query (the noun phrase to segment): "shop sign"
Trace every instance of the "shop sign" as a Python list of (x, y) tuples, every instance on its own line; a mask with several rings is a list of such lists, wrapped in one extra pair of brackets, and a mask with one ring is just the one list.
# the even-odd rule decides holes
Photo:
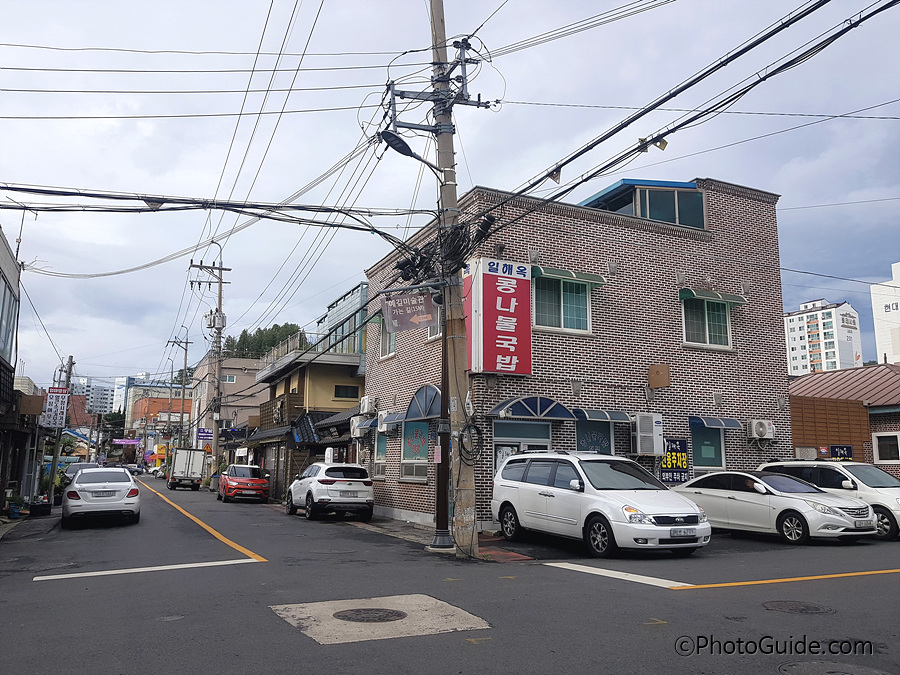
[(531, 270), (528, 264), (484, 258), (469, 260), (463, 275), (469, 366), (471, 372), (528, 375), (532, 374), (531, 313)]
[(852, 445), (830, 445), (830, 451), (831, 457), (837, 459), (853, 459)]
[(416, 460), (427, 461), (428, 457), (429, 441), (429, 431), (427, 422), (408, 422), (404, 424), (403, 457), (404, 460)]
[(666, 451), (661, 463), (660, 472), (660, 481), (666, 483), (683, 483), (690, 479), (688, 460), (687, 441), (683, 439), (665, 439), (665, 446)]

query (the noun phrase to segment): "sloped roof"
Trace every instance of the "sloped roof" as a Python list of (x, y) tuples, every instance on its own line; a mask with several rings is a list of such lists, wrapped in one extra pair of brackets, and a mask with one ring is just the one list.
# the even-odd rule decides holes
[(293, 423), (293, 429), (295, 440), (299, 443), (320, 443), (321, 439), (315, 430), (315, 427), (317, 423), (334, 415), (334, 412), (318, 411), (309, 411), (299, 416)]
[(350, 418), (359, 414), (359, 410), (360, 406), (358, 404), (352, 408), (351, 408), (333, 415), (315, 423), (315, 427), (318, 429), (330, 426), (337, 426), (343, 423), (349, 424)]
[(789, 384), (789, 395), (824, 398), (867, 401), (871, 407), (896, 405), (900, 403), (900, 364), (880, 364), (878, 365), (809, 374), (798, 378)]

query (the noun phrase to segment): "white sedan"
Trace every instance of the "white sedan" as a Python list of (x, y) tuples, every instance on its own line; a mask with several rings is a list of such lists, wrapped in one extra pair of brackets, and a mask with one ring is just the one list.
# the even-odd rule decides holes
[(78, 471), (63, 493), (61, 527), (70, 528), (74, 520), (81, 520), (93, 516), (112, 516), (121, 517), (132, 523), (137, 523), (140, 519), (140, 491), (131, 474), (125, 467), (102, 468), (88, 468)]
[(830, 494), (802, 480), (782, 474), (762, 471), (735, 472), (723, 471), (701, 476), (672, 489), (692, 500), (706, 511), (712, 527), (766, 533), (777, 533), (789, 544), (802, 544), (810, 537), (837, 538), (843, 541), (854, 541), (862, 536), (874, 536), (876, 532), (874, 515), (870, 506), (860, 500)]

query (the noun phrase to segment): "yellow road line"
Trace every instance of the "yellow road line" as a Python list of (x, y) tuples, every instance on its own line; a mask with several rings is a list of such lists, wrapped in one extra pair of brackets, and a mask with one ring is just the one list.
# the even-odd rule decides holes
[(260, 556), (232, 541), (178, 505), (159, 492), (155, 490), (142, 481), (139, 481), (142, 485), (155, 494), (184, 515), (196, 523), (215, 537), (227, 545), (249, 557), (259, 562), (267, 562), (266, 559)]
[(888, 569), (882, 570), (829, 574), (824, 575), (784, 578), (738, 582), (732, 582), (712, 584), (673, 586), (669, 587), (670, 590), (687, 590), (728, 587), (771, 584), (829, 579), (886, 574), (893, 574), (900, 573), (900, 569)]

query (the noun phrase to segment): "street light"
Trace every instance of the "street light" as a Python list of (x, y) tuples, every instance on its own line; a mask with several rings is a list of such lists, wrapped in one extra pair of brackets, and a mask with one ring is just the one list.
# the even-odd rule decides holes
[(403, 138), (398, 134), (389, 130), (380, 131), (380, 138), (392, 149), (402, 155), (416, 159), (430, 168), (435, 173), (439, 180), (443, 182), (444, 178), (444, 174), (442, 169), (413, 151)]

